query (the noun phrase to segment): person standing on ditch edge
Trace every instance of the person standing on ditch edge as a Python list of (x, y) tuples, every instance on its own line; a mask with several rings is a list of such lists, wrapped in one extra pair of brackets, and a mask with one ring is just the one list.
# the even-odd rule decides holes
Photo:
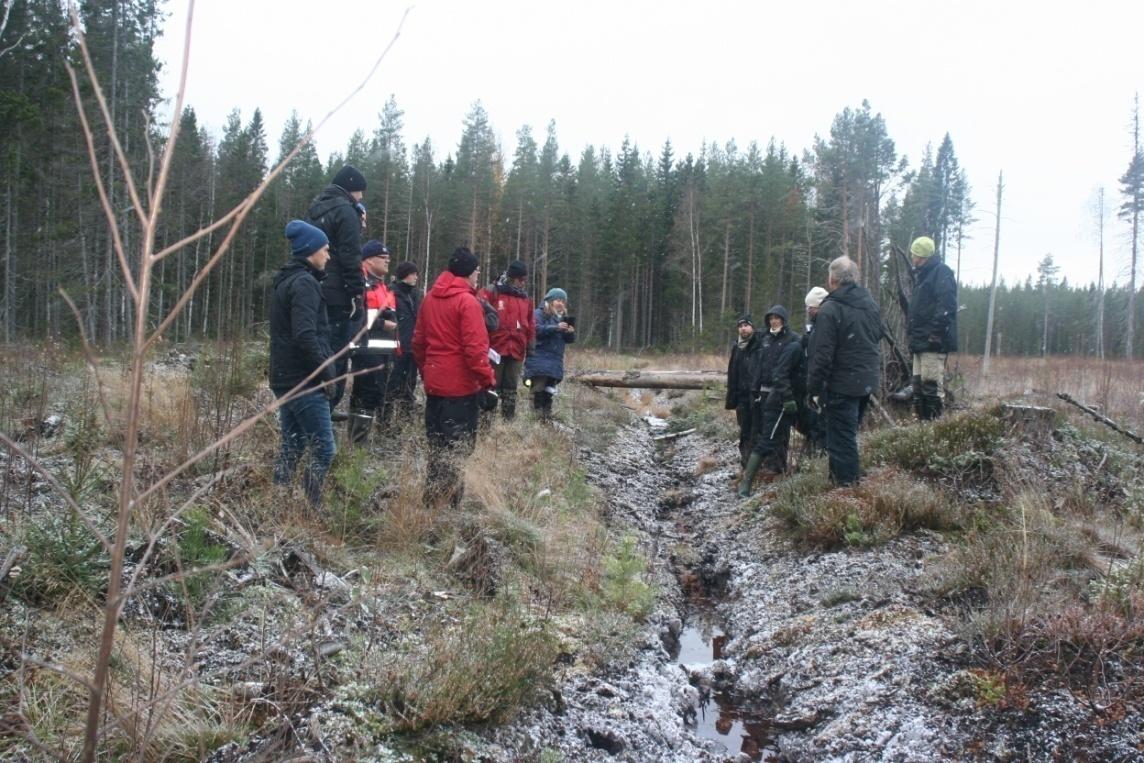
[(957, 351), (957, 285), (954, 273), (935, 252), (935, 243), (930, 237), (915, 238), (909, 251), (915, 270), (915, 284), (910, 304), (907, 335), (912, 356), (913, 394), (914, 409), (919, 420), (937, 419), (942, 415), (944, 406), (944, 377), (947, 354)]
[(301, 389), (281, 405), (279, 412), (282, 439), (280, 452), (274, 471), (274, 483), (288, 484), (307, 449), (311, 452), (302, 479), (308, 502), (314, 507), (320, 507), (322, 486), (336, 451), (328, 401), (333, 386), (320, 386), (335, 378), (331, 364), (315, 373), (329, 358), (327, 315), (320, 285), (330, 256), (327, 237), (321, 230), (301, 220), (291, 220), (284, 230), (290, 243), (292, 260), (281, 268), (275, 279), (270, 304), (270, 387), (277, 398), (284, 398), (301, 385)]
[(789, 329), (789, 315), (782, 305), (774, 305), (764, 317), (768, 332), (752, 359), (753, 376), (752, 389), (755, 399), (757, 426), (754, 433), (751, 453), (738, 489), (738, 494), (742, 499), (751, 495), (753, 481), (761, 466), (768, 481), (786, 473), (790, 429), (797, 419), (798, 407), (794, 394), (802, 371), (802, 348), (799, 335)]
[(858, 284), (858, 268), (852, 260), (844, 256), (830, 262), (827, 288), (830, 293), (821, 303), (813, 331), (807, 376), (808, 406), (825, 416), (826, 446), (831, 481), (837, 485), (853, 485), (859, 481), (860, 473), (857, 434), (861, 414), (870, 395), (878, 389), (881, 376), (880, 344), (882, 329), (879, 307), (867, 290)]
[(749, 457), (753, 440), (752, 354), (758, 349), (759, 341), (750, 314), (743, 314), (738, 318), (736, 326), (738, 339), (732, 346), (728, 365), (725, 410), (735, 410), (739, 431), (739, 440), (740, 466), (745, 467)]
[(506, 420), (512, 420), (515, 415), (517, 389), (520, 383), (521, 369), (529, 346), (535, 342), (536, 329), (533, 303), (525, 291), (528, 273), (525, 263), (515, 259), (493, 285), (481, 290), (479, 296), (496, 310), (498, 317), (498, 327), (490, 332), (490, 346), (500, 357), (500, 362), (494, 368), (502, 416)]
[(488, 355), (489, 345), (483, 310), (475, 295), (480, 272), (477, 258), (467, 247), (455, 251), (423, 301), (413, 334), (413, 356), (422, 376), (426, 394), (425, 423), (429, 449), (425, 503), (435, 509), (447, 501), (455, 508), (459, 508), (463, 492), (463, 478), (458, 460), (472, 451), (475, 442), (481, 399), (491, 394), (495, 379)]
[[(334, 353), (342, 352), (335, 362), (335, 375), (341, 378), (348, 368), (348, 352), (343, 352), (351, 338), (350, 325), (357, 312), (363, 309), (362, 298), (364, 287), (361, 246), (363, 225), (365, 218), (364, 207), (358, 208), (367, 185), (364, 176), (353, 166), (345, 165), (334, 176), (331, 183), (312, 201), (308, 210), (309, 222), (322, 230), (329, 240), (331, 263), (322, 289), (328, 314), (330, 347)], [(332, 412), (344, 395), (345, 379), (339, 379), (329, 403)]]
[(540, 421), (551, 422), (553, 399), (557, 391), (557, 386), (563, 377), (565, 345), (575, 341), (575, 327), (566, 314), (568, 296), (564, 289), (553, 287), (546, 293), (542, 307), (534, 311), (536, 341), (525, 362), (524, 373), (532, 391), (533, 407)]

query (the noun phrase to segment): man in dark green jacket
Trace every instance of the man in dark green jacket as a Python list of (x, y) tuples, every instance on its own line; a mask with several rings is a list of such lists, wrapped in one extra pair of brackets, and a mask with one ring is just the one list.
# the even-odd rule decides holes
[(945, 365), (948, 353), (957, 352), (957, 283), (953, 272), (936, 253), (934, 241), (928, 237), (918, 237), (911, 243), (910, 252), (915, 271), (915, 283), (909, 311), (908, 334), (909, 348), (912, 354), (913, 396), (915, 411), (920, 420), (938, 419), (943, 414)]
[(815, 322), (807, 375), (808, 405), (824, 414), (826, 419), (826, 444), (831, 480), (838, 485), (857, 484), (860, 475), (857, 433), (861, 414), (870, 395), (878, 390), (881, 376), (880, 342), (882, 334), (882, 325), (878, 306), (866, 289), (858, 285), (858, 267), (848, 257), (840, 257), (830, 263), (827, 288), (830, 293), (822, 302)]

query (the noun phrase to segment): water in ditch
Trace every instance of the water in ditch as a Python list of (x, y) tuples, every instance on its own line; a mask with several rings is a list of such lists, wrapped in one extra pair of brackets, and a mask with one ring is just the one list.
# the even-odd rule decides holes
[[(776, 761), (780, 759), (771, 739), (771, 729), (764, 714), (744, 705), (729, 693), (700, 688), (700, 701), (695, 720), (697, 737), (719, 743), (729, 754), (744, 753), (753, 761)], [(719, 627), (702, 618), (694, 618), (680, 633), (676, 662), (694, 672), (722, 658), (726, 636)]]

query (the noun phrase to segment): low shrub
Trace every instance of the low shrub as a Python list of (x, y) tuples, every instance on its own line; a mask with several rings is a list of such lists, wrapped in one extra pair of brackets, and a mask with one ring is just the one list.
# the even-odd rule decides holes
[(865, 438), (863, 449), (866, 462), (873, 465), (891, 465), (923, 476), (948, 479), (958, 484), (988, 479), (992, 473), (992, 457), (1001, 443), (1005, 425), (994, 410), (979, 410), (975, 409), (952, 414), (936, 421), (877, 431)]

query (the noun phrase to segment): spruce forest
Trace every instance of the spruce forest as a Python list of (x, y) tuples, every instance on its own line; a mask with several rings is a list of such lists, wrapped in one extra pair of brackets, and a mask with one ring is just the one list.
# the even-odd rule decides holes
[[(268, 283), (284, 256), (283, 223), (298, 216), (343, 162), (360, 167), (368, 181), (369, 231), (433, 278), (455, 246), (466, 245), (482, 256), (485, 274), (497, 274), (514, 257), (529, 263), (534, 294), (556, 284), (570, 290), (584, 340), (613, 349), (718, 347), (735, 314), (783, 303), (798, 316), (805, 290), (824, 281), (826, 263), (843, 253), (860, 262), (866, 286), (874, 288), (892, 326), (898, 323), (899, 292), (909, 282), (905, 258), (894, 255), (916, 235), (930, 235), (955, 271), (968, 229), (992, 195), (983, 177), (972, 190), (950, 135), (937, 135), (922, 156), (907, 158), (895, 148), (891, 126), (868, 101), (843, 107), (810, 147), (789, 147), (778, 136), (741, 146), (732, 142), (650, 148), (627, 136), (617, 146), (571, 150), (560, 143), (558, 125), (519, 127), (512, 146), (500, 144), (490, 115), (477, 100), (463, 117), (456, 146), (440, 146), (404, 135), (402, 106), (390, 97), (373, 125), (362, 125), (342, 151), (322, 159), (310, 143), (254, 208), (228, 256), (191, 300), (165, 338), (176, 343), (196, 338), (258, 336), (265, 317)], [(4, 340), (76, 337), (75, 321), (59, 292), (75, 299), (88, 336), (108, 346), (123, 340), (131, 310), (113, 253), (64, 66), (72, 50), (65, 9), (55, 0), (12, 3), (0, 43), (0, 176), (4, 197), (3, 271), (0, 275), (0, 319)], [(159, 246), (182, 239), (240, 201), (309, 128), (308, 114), (295, 113), (277, 137), (268, 134), (261, 112), (235, 109), (218, 137), (199, 127), (192, 103), (184, 110)], [(1109, 288), (1059, 279), (1049, 256), (1038, 273), (998, 289), (996, 351), (1013, 355), (1058, 353), (1124, 356), (1129, 290), (1123, 281)], [(92, 0), (79, 6), (91, 53), (132, 168), (143, 172), (160, 152), (166, 104), (160, 98), (154, 43), (163, 19), (158, 0)], [(162, 263), (153, 308), (157, 321), (185, 289), (222, 236), (205, 238)], [(961, 351), (983, 352), (989, 285), (961, 284)], [(1138, 151), (1106, 203), (1119, 214), (1107, 227), (1125, 227), (1144, 207), (1144, 163)], [(128, 193), (103, 131), (97, 130), (95, 150), (127, 250), (131, 251)], [(1107, 317), (1098, 329), (1100, 301)]]

